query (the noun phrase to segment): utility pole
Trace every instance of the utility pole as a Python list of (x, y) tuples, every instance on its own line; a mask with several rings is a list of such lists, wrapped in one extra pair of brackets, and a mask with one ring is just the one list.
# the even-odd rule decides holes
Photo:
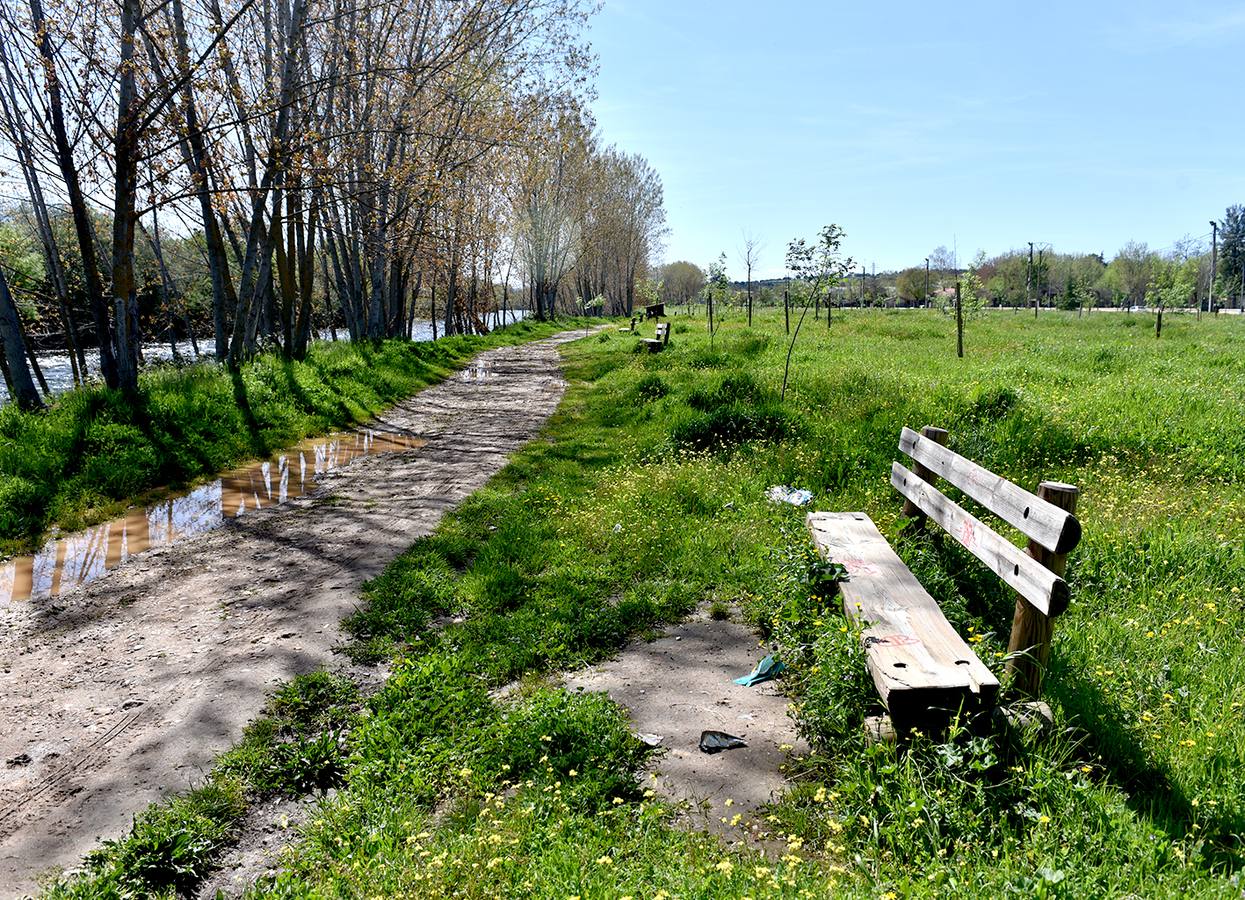
[(928, 308), (930, 304), (929, 282), (930, 278), (930, 262), (928, 256), (925, 259), (925, 281), (924, 306)]
[[(1207, 312), (1213, 312), (1214, 308), (1214, 288), (1217, 272), (1217, 231), (1218, 223), (1213, 220), (1210, 223), (1212, 227), (1212, 264), (1209, 288), (1208, 291)], [(1201, 309), (1199, 305), (1199, 319)]]
[[(1029, 250), (1029, 256), (1026, 277), (1026, 301), (1031, 304), (1033, 303), (1032, 289), (1033, 273), (1033, 258), (1034, 242), (1028, 242)], [(1036, 316), (1036, 307), (1035, 309), (1035, 318)]]
[(789, 293), (790, 276), (787, 274), (784, 292), (784, 315), (786, 334), (790, 335), (790, 316)]
[(962, 359), (964, 354), (963, 347), (963, 319), (961, 293), (961, 283), (957, 280), (955, 288), (955, 304), (957, 335), (957, 356)]
[(861, 303), (860, 303), (862, 310), (865, 306), (867, 278), (867, 271), (862, 262), (861, 277)]
[(1043, 287), (1042, 282), (1044, 281), (1042, 264), (1043, 260), (1044, 248), (1039, 248), (1038, 255), (1038, 266), (1036, 271), (1036, 275), (1038, 294), (1037, 301), (1035, 305), (1035, 320), (1037, 317), (1041, 302), (1043, 291)]

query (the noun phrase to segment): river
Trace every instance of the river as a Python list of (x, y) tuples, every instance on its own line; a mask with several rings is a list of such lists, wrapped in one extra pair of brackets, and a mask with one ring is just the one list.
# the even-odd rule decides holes
[[(36, 355), (51, 394), (59, 394), (73, 388), (72, 367), (69, 355), (64, 352), (49, 352)], [(173, 358), (172, 350), (167, 342), (144, 344), (142, 350), (145, 363), (168, 362)], [(412, 340), (417, 341), (428, 341), (433, 339), (433, 323), (429, 321), (415, 321)], [(87, 367), (92, 376), (98, 378), (99, 368), (98, 350), (86, 350)], [(211, 336), (197, 338), (202, 358), (211, 360), (213, 343)], [(183, 360), (195, 360), (193, 348), (189, 340), (177, 343), (177, 352)], [(527, 310), (509, 310), (506, 316), (507, 325), (526, 318)], [(9, 396), (6, 387), (0, 381), (0, 405), (8, 402)], [(317, 334), (317, 340), (333, 340), (331, 332), (325, 328)], [(348, 338), (348, 332), (344, 329), (338, 329), (338, 339), (344, 340)], [(443, 334), (443, 327), (438, 322), (437, 335)]]

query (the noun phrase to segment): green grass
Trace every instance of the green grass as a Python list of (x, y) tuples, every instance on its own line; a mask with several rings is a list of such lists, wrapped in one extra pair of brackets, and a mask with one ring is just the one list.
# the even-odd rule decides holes
[[(1245, 583), (1245, 321), (1173, 319), (1156, 342), (1141, 317), (991, 314), (968, 325), (966, 359), (955, 359), (953, 326), (935, 313), (859, 311), (804, 326), (785, 405), (777, 402), (785, 351), (780, 313), (762, 316), (752, 332), (730, 317), (711, 348), (702, 324), (676, 318), (670, 347), (661, 355), (635, 354), (636, 338), (613, 334), (566, 348), (573, 388), (541, 438), (367, 587), (363, 606), (347, 623), (358, 658), (395, 658), (394, 676), (341, 739), (339, 789), (286, 855), (286, 871), (254, 891), (285, 896), (827, 896), (1239, 896), (1245, 821), (1245, 730), (1237, 688), (1245, 679), (1243, 587)], [(1058, 622), (1046, 694), (1058, 721), (1053, 736), (977, 736), (958, 729), (899, 748), (865, 746), (859, 723), (876, 703), (855, 636), (843, 623), (811, 559), (801, 511), (763, 499), (767, 486), (787, 483), (815, 491), (814, 509), (867, 511), (985, 660), (1001, 670), (1013, 601), (990, 572), (931, 533), (901, 536), (901, 503), (887, 482), (901, 426), (944, 425), (952, 447), (1025, 486), (1052, 478), (1079, 484), (1085, 536), (1068, 567), (1074, 604)], [(636, 781), (646, 751), (629, 738), (623, 712), (602, 698), (547, 687), (543, 675), (593, 662), (699, 606), (736, 610), (782, 647), (797, 723), (815, 751), (792, 766), (792, 792), (747, 830), (769, 833), (781, 860), (679, 829), (666, 805)], [(502, 699), (491, 690), (517, 680), (521, 687)]]
[(183, 486), (253, 458), (263, 458), (306, 437), (362, 422), (401, 399), (442, 378), (480, 349), (546, 336), (574, 324), (522, 322), (484, 337), (458, 336), (424, 344), (393, 340), (378, 345), (316, 342), (303, 362), (285, 361), (276, 353), (262, 355), (233, 376), (212, 362), (181, 368), (161, 366), (142, 373), (137, 404), (99, 385), (76, 389), (54, 399), (48, 411), (26, 413), (9, 404), (0, 409), (0, 553), (31, 551), (51, 525), (73, 530), (111, 517), (152, 488)]

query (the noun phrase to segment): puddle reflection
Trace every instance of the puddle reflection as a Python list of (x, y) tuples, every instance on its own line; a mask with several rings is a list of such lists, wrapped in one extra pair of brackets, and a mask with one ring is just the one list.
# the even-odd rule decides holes
[(491, 360), (475, 360), (459, 372), (458, 377), (460, 381), (478, 381), (493, 377), (495, 374)]
[(308, 440), (271, 459), (234, 470), (185, 494), (144, 507), (132, 507), (122, 517), (48, 542), (37, 554), (12, 559), (0, 566), (0, 603), (52, 597), (94, 579), (138, 553), (201, 534), (247, 512), (283, 503), (313, 490), (317, 478), (359, 457), (422, 447), (425, 441), (406, 435), (363, 429)]

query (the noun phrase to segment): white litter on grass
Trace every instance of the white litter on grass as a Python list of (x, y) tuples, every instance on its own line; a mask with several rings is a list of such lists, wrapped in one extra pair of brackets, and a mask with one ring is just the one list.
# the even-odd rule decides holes
[(769, 488), (766, 493), (767, 498), (774, 502), (784, 502), (796, 506), (808, 505), (812, 498), (812, 492), (805, 489), (798, 489), (785, 485), (777, 485)]

